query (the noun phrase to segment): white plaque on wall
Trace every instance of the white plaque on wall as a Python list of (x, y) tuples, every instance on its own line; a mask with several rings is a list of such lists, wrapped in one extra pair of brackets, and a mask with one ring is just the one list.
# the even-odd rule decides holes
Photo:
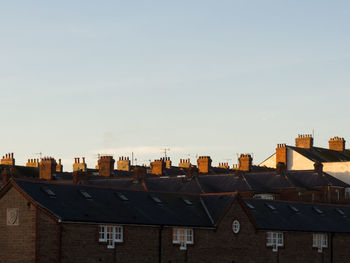
[(7, 208), (7, 225), (18, 225), (19, 223), (19, 209), (17, 208)]

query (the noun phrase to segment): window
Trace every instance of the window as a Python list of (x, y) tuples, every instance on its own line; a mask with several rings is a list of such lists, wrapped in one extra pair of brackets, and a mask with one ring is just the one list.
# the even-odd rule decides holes
[(321, 253), (323, 249), (328, 247), (328, 239), (327, 234), (321, 233), (314, 233), (313, 236), (313, 248), (318, 248), (318, 252)]
[(278, 247), (283, 247), (284, 243), (284, 239), (283, 234), (282, 232), (267, 232), (267, 239), (266, 246), (271, 247), (274, 252), (276, 252), (278, 251)]
[(238, 234), (240, 230), (240, 224), (238, 220), (234, 220), (232, 224), (232, 229), (235, 234)]
[(90, 200), (91, 199), (92, 199), (91, 195), (87, 192), (84, 190), (80, 190), (81, 195), (86, 199)]
[(99, 228), (99, 242), (106, 242), (107, 244), (107, 248), (113, 248), (115, 247), (115, 243), (119, 243), (123, 242), (123, 227), (121, 226), (117, 226), (101, 225)]
[(345, 199), (350, 199), (350, 188), (345, 188)]
[(187, 248), (187, 244), (194, 244), (193, 231), (193, 229), (185, 228), (174, 228), (173, 231), (173, 244), (180, 244), (180, 250), (186, 250)]
[(319, 207), (313, 206), (313, 210), (317, 212), (318, 214), (322, 215), (323, 213), (323, 211), (318, 208)]
[(261, 199), (270, 200), (274, 200), (274, 196), (271, 194), (256, 194), (252, 197), (255, 199)]
[(56, 198), (56, 195), (52, 190), (47, 187), (42, 187), (41, 190), (45, 192), (47, 196), (49, 196), (51, 198)]

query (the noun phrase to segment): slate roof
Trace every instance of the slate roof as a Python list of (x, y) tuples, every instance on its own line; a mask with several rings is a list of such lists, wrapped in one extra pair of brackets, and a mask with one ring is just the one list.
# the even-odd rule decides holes
[(244, 202), (247, 206), (248, 210), (255, 222), (257, 228), (261, 230), (292, 231), (319, 232), (329, 232), (350, 233), (350, 206), (330, 205), (306, 203), (292, 202), (252, 199), (245, 199)]
[(207, 175), (201, 175), (195, 176), (190, 179), (183, 177), (145, 177), (143, 186), (140, 182), (134, 183), (132, 178), (97, 179), (84, 181), (83, 184), (111, 187), (134, 190), (142, 190), (168, 192), (187, 193), (212, 193), (241, 192), (272, 193), (279, 190), (295, 188), (308, 189), (314, 189), (318, 187), (334, 186), (346, 188), (350, 186), (342, 181), (326, 173), (320, 173), (310, 170), (305, 171), (289, 171), (279, 174), (274, 171), (253, 173), (241, 173), (238, 175), (233, 174)]
[(350, 150), (340, 151), (329, 150), (329, 149), (317, 147), (313, 147), (309, 149), (290, 146), (286, 146), (309, 159), (315, 162), (337, 162), (350, 161)]
[[(200, 195), (190, 195), (137, 191), (117, 190), (108, 188), (61, 184), (52, 184), (22, 180), (14, 180), (12, 183), (18, 186), (38, 204), (45, 209), (49, 211), (63, 221), (126, 224), (153, 225), (184, 226), (203, 227), (214, 227), (215, 223), (207, 212), (211, 210), (217, 219), (216, 212), (218, 208), (224, 210), (227, 204), (227, 200), (217, 197), (216, 201), (208, 202), (208, 206), (215, 203), (215, 207), (208, 208)], [(46, 193), (44, 189), (50, 189), (55, 196), (52, 198)], [(85, 198), (81, 191), (85, 191), (91, 198)], [(123, 194), (128, 200), (122, 200), (118, 195)], [(158, 198), (160, 202), (153, 200), (152, 196)], [(186, 204), (184, 199), (188, 200), (192, 204)]]

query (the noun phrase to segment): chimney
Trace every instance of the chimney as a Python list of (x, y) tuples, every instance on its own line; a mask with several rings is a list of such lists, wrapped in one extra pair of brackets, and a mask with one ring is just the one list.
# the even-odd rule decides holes
[(2, 158), (0, 163), (2, 164), (0, 165), (15, 166), (15, 162), (14, 155), (13, 153), (9, 153), (4, 156)]
[(191, 167), (189, 167), (185, 169), (186, 177), (188, 179), (192, 179), (193, 176), (198, 174), (198, 169), (195, 167), (189, 166)]
[(147, 173), (146, 168), (147, 167), (141, 166), (135, 166), (133, 170), (134, 175), (133, 180), (134, 183), (139, 183), (137, 182), (143, 181)]
[(316, 172), (320, 175), (324, 174), (323, 173), (323, 164), (320, 162), (315, 162), (314, 164), (314, 168), (315, 172)]
[(345, 149), (345, 142), (346, 142), (344, 138), (336, 137), (334, 137), (329, 140), (329, 148), (330, 150), (339, 151), (344, 151)]
[(73, 171), (73, 172), (77, 171), (81, 171), (86, 172), (87, 170), (87, 165), (85, 161), (85, 157), (82, 157), (82, 162), (80, 162), (80, 158), (76, 158), (78, 157), (74, 158)]
[(187, 159), (180, 159), (179, 167), (182, 168), (190, 168), (191, 166), (190, 160), (189, 158)]
[(38, 168), (39, 166), (39, 159), (28, 159), (26, 165), (26, 167), (33, 167)]
[(73, 184), (80, 184), (80, 182), (85, 181), (89, 180), (88, 179), (88, 176), (86, 171), (77, 170), (72, 172), (74, 173), (72, 174), (73, 178)]
[(163, 171), (165, 167), (165, 163), (163, 159), (162, 158), (158, 160), (155, 160), (150, 164), (151, 168), (151, 173), (157, 175), (162, 175), (163, 173)]
[(2, 185), (4, 185), (11, 179), (9, 178), (16, 177), (15, 170), (14, 172), (14, 167), (6, 167), (8, 168), (4, 168), (1, 172), (2, 181)]
[(282, 162), (280, 162), (276, 164), (276, 173), (280, 175), (284, 174), (286, 170), (286, 164)]
[(239, 163), (239, 170), (241, 171), (245, 171), (249, 172), (251, 170), (252, 166), (252, 158), (250, 154), (241, 154), (238, 161)]
[(303, 135), (298, 135), (298, 136), (295, 140), (296, 147), (301, 148), (311, 149), (313, 146), (313, 138), (311, 134), (301, 134)]
[(219, 163), (218, 168), (229, 169), (229, 165), (228, 162), (222, 162), (224, 163)]
[(114, 165), (115, 161), (112, 156), (101, 156), (99, 160), (98, 161), (99, 172), (99, 176), (111, 177), (113, 175), (114, 171)]
[(165, 163), (165, 168), (167, 169), (171, 169), (172, 163), (170, 159), (170, 157), (164, 157), (163, 160)]
[(119, 157), (119, 160), (117, 162), (117, 170), (128, 171), (130, 171), (130, 162), (129, 157)]
[(284, 163), (286, 167), (287, 165), (287, 149), (286, 144), (278, 144), (276, 150), (276, 168), (278, 163)]
[(58, 163), (56, 166), (56, 172), (63, 172), (63, 166), (61, 162), (61, 158), (60, 160), (59, 158)]
[(57, 164), (54, 158), (48, 157), (44, 157), (46, 158), (42, 158), (39, 165), (39, 178), (42, 179), (51, 180), (53, 175), (56, 171), (56, 168)]
[(197, 164), (199, 173), (209, 173), (211, 166), (212, 161), (210, 157), (211, 156), (199, 156), (199, 158), (197, 160)]

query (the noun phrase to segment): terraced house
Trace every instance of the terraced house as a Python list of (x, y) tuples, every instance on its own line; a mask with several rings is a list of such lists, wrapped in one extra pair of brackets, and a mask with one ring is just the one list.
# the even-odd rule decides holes
[(259, 199), (243, 199), (237, 194), (189, 194), (136, 191), (126, 190), (110, 187), (75, 185), (19, 179), (11, 179), (3, 188), (0, 194), (0, 262), (231, 262), (346, 262), (350, 255), (347, 245), (350, 240), (350, 206), (340, 205), (279, 201)]

